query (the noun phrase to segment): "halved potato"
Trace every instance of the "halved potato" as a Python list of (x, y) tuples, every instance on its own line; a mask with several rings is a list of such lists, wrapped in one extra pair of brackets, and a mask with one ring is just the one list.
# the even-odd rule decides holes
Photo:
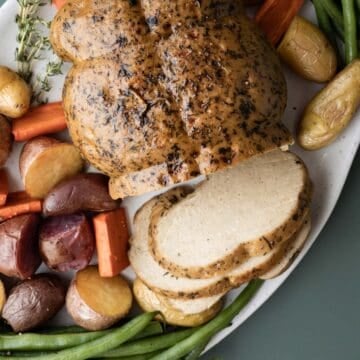
[(62, 181), (80, 172), (84, 166), (84, 162), (75, 146), (71, 144), (62, 142), (52, 138), (41, 136), (33, 139), (27, 142), (22, 151), (20, 158), (20, 171), (25, 187), (26, 192), (32, 197), (37, 198), (44, 198), (52, 188)]
[(133, 300), (132, 292), (126, 280), (120, 276), (109, 278), (100, 277), (97, 266), (90, 266), (85, 269), (78, 272), (72, 282), (67, 294), (66, 304), (68, 312), (77, 324), (89, 330), (95, 330), (106, 329), (128, 314), (131, 308)]
[[(162, 313), (157, 318), (165, 320), (168, 324), (187, 327), (195, 327), (204, 324), (213, 318), (221, 309), (223, 305), (223, 301), (220, 299), (210, 307), (198, 313), (186, 313), (170, 305), (170, 302), (163, 296), (156, 293), (146, 286), (140, 279), (135, 279), (133, 286), (134, 295), (140, 307), (145, 311), (151, 312), (152, 311), (159, 311)], [(190, 302), (193, 300), (182, 300), (185, 302)]]

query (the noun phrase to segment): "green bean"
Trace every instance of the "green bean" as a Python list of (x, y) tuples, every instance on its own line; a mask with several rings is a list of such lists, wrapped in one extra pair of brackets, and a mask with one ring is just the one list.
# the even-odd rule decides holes
[(157, 321), (153, 321), (149, 323), (149, 324), (146, 328), (132, 339), (131, 340), (131, 341), (145, 338), (156, 335), (162, 334), (164, 331), (163, 327), (161, 323)]
[(340, 10), (333, 0), (319, 0), (323, 7), (326, 11), (337, 27), (343, 29), (344, 25), (344, 21), (343, 16)]
[(103, 358), (116, 358), (122, 356), (127, 356), (143, 354), (156, 351), (168, 348), (183, 340), (193, 334), (197, 329), (187, 329), (167, 334), (149, 338), (141, 340), (135, 341), (130, 342), (102, 355)]
[(65, 326), (63, 327), (57, 327), (43, 328), (39, 330), (39, 333), (42, 334), (52, 335), (55, 334), (82, 333), (88, 332), (89, 331), (79, 326)]
[(231, 321), (250, 300), (264, 282), (261, 280), (252, 280), (247, 286), (235, 300), (235, 301), (212, 320), (206, 324), (198, 328), (195, 333), (167, 350), (158, 355), (156, 355), (150, 360), (177, 360), (186, 355), (199, 345), (214, 335), (219, 331), (228, 326)]
[[(91, 332), (79, 327), (67, 327), (65, 328), (59, 328), (52, 330), (47, 330), (48, 334), (31, 333), (19, 334), (0, 335), (0, 349), (6, 352), (15, 350), (24, 351), (33, 351), (60, 350), (86, 343), (93, 340), (110, 333), (113, 329)], [(162, 333), (163, 331), (161, 324), (156, 321), (152, 321), (147, 327), (132, 340), (144, 338)], [(71, 331), (83, 331), (76, 333), (67, 333)]]
[(205, 349), (210, 340), (210, 338), (200, 344), (196, 347), (186, 356), (184, 360), (198, 360)]
[(360, 0), (357, 0), (356, 5), (357, 3), (357, 7), (359, 13), (360, 11)]
[(313, 0), (313, 2), (315, 9), (318, 21), (318, 24), (320, 28), (325, 34), (333, 46), (337, 56), (338, 64), (338, 68), (339, 70), (343, 68), (344, 66), (344, 61), (338, 47), (337, 39), (334, 30), (334, 28), (327, 13), (324, 8), (320, 0)]
[[(114, 358), (111, 360), (148, 360), (152, 358), (154, 356), (162, 352), (160, 351), (151, 352), (151, 353), (137, 355), (131, 356), (127, 356)], [(97, 358), (97, 360), (107, 360), (107, 358)]]
[(355, 4), (354, 0), (342, 0), (342, 5), (344, 17), (345, 41), (345, 58), (347, 64), (351, 63), (354, 59), (356, 59), (358, 55), (357, 34), (357, 28), (355, 12)]
[(86, 343), (109, 333), (109, 329), (104, 331), (88, 332), (84, 333), (62, 334), (53, 334), (49, 335), (43, 334), (28, 333), (16, 335), (0, 335), (0, 350), (8, 351), (15, 350), (31, 351), (34, 350), (60, 350)]
[[(116, 329), (112, 329), (108, 334), (84, 344), (83, 344), (54, 353), (42, 356), (31, 356), (26, 359), (31, 360), (84, 360), (90, 358), (95, 357), (113, 349), (132, 338), (142, 331), (151, 321), (157, 313), (145, 313), (135, 318), (126, 324)], [(11, 360), (22, 360), (25, 358), (19, 357), (12, 357)], [(0, 357), (1, 360), (6, 360), (8, 357)]]

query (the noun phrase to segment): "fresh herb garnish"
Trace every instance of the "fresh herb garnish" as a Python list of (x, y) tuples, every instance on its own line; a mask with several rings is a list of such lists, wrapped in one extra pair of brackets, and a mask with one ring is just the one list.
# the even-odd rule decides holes
[(47, 102), (44, 93), (49, 92), (51, 88), (49, 77), (61, 74), (61, 70), (63, 63), (59, 58), (54, 61), (49, 61), (47, 65), (45, 74), (34, 78), (33, 74), (33, 70), (34, 63), (38, 60), (42, 60), (43, 52), (51, 49), (51, 46), (48, 35), (49, 29), (51, 22), (42, 19), (38, 14), (40, 8), (50, 3), (50, 0), (17, 0), (20, 8), (16, 20), (18, 27), (18, 33), (17, 38), (18, 46), (16, 50), (15, 56), (17, 64), (17, 70), (20, 76), (28, 83), (32, 86), (33, 90), (32, 102), (37, 104)]

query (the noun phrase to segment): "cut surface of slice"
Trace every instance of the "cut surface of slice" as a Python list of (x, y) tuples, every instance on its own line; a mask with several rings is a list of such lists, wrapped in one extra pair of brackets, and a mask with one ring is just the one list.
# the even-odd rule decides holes
[(311, 229), (311, 221), (309, 216), (299, 233), (294, 242), (288, 244), (288, 248), (284, 255), (277, 264), (268, 271), (261, 275), (260, 278), (265, 280), (274, 278), (280, 275), (287, 270), (300, 253), (302, 249), (305, 244)]
[[(156, 197), (145, 204), (138, 212), (135, 217), (135, 231), (133, 236), (130, 241), (131, 244), (129, 254), (130, 262), (136, 274), (151, 290), (171, 298), (178, 299), (193, 299), (212, 296), (219, 295), (252, 279), (260, 276), (278, 263), (283, 256), (289, 242), (294, 241), (294, 237), (277, 246), (265, 255), (250, 258), (226, 274), (207, 279), (194, 279), (183, 277), (178, 277), (173, 275), (159, 264), (150, 253), (148, 237), (148, 231), (150, 223), (150, 217), (153, 207), (157, 201)], [(188, 189), (178, 188), (170, 191), (175, 200), (179, 200), (180, 197), (186, 196)]]
[(304, 163), (293, 153), (276, 150), (253, 158), (231, 169), (213, 174), (196, 188), (194, 192), (176, 202), (173, 197), (161, 196), (152, 211), (149, 238), (152, 255), (165, 268), (177, 276), (196, 278), (210, 278), (216, 275), (221, 275), (234, 268), (249, 257), (264, 255), (270, 252), (276, 245), (288, 239), (300, 228), (311, 199), (311, 193), (308, 174)]
[[(209, 321), (221, 310), (223, 303), (220, 297), (203, 298), (194, 300), (177, 300), (169, 299), (156, 293), (149, 288), (140, 280), (136, 279), (133, 285), (133, 290), (135, 298), (142, 309), (146, 311), (161, 311), (160, 319), (164, 319), (168, 324), (180, 326), (193, 327), (201, 325)], [(198, 311), (194, 312), (195, 309), (193, 304), (195, 302)]]

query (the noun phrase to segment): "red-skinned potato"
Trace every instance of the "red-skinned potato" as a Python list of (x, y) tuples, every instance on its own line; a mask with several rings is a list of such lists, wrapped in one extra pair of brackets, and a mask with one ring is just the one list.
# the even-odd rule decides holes
[(89, 263), (93, 255), (95, 248), (95, 241), (92, 229), (85, 215), (81, 214), (75, 214), (71, 215), (66, 215), (47, 218), (43, 222), (40, 229), (39, 246), (41, 255), (46, 265), (51, 269), (62, 272), (73, 270), (80, 270), (86, 267)]
[(89, 330), (99, 330), (108, 328), (127, 315), (131, 308), (133, 301), (133, 296), (130, 287), (125, 279), (120, 275), (110, 278), (101, 277), (96, 266), (90, 266), (78, 272), (72, 281), (67, 293), (66, 300), (66, 305), (68, 312), (75, 322), (77, 324)]
[(19, 160), (20, 173), (27, 193), (34, 198), (43, 199), (49, 192), (53, 188), (62, 181), (69, 178), (82, 171), (84, 163), (78, 150), (74, 145), (56, 140), (56, 139), (44, 136), (39, 136), (28, 141), (23, 148)]
[(0, 115), (0, 166), (3, 166), (9, 156), (11, 150), (12, 142), (12, 137), (10, 124), (4, 116)]
[(10, 325), (15, 332), (23, 332), (37, 327), (43, 324), (53, 317), (61, 308), (65, 303), (66, 289), (63, 283), (57, 276), (50, 274), (40, 274), (17, 285), (11, 291), (3, 309), (2, 316), (5, 321)]
[(10, 277), (16, 277), (21, 279), (25, 279), (33, 275), (41, 263), (41, 260), (38, 248), (38, 232), (39, 216), (36, 214), (26, 214), (8, 220), (0, 224), (0, 273)]
[(94, 173), (88, 173), (86, 174), (80, 174), (62, 182), (49, 192), (44, 201), (43, 206), (43, 215), (46, 216), (62, 215), (75, 213), (81, 211), (91, 211), (98, 212), (114, 210), (118, 206), (118, 202), (111, 198), (108, 191), (108, 177), (102, 174)]

